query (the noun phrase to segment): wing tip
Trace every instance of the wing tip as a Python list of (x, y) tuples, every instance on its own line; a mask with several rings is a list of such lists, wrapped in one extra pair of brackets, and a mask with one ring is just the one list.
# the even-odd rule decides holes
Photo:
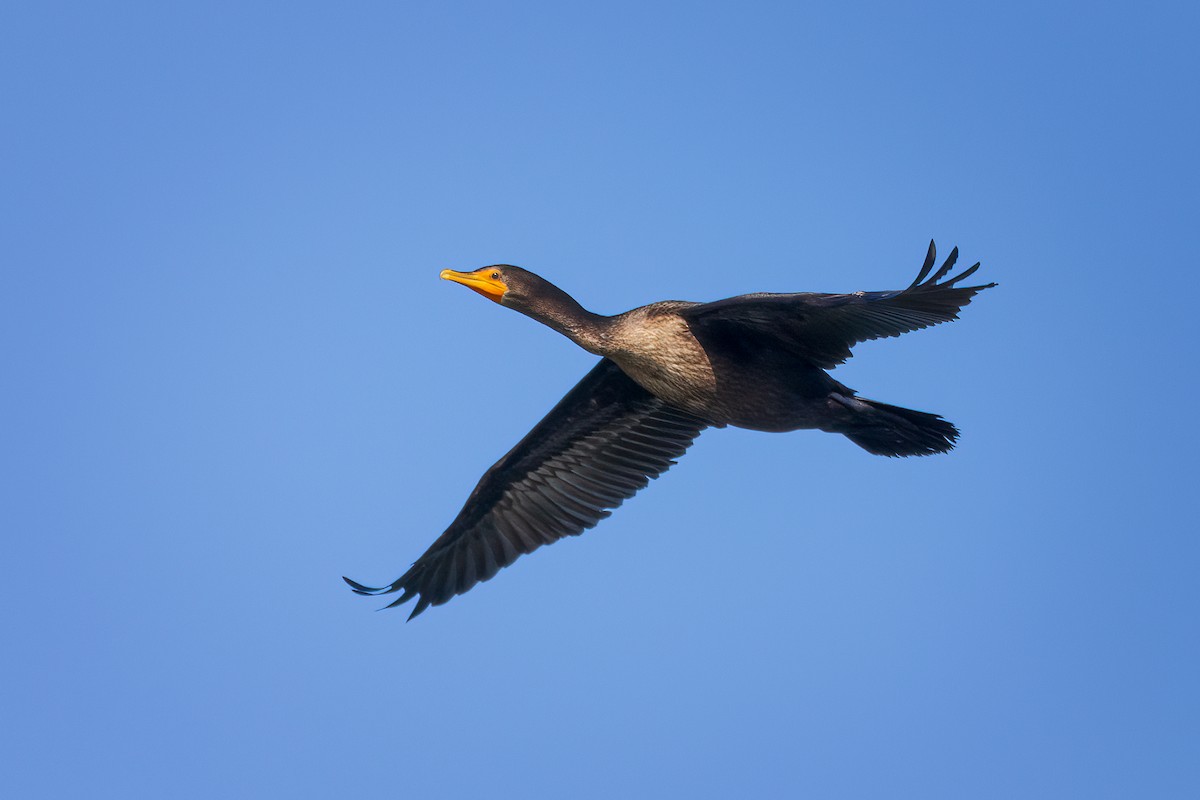
[(406, 623), (412, 621), (427, 609), (432, 604), (428, 598), (420, 596), (413, 610), (406, 619)]
[[(935, 252), (931, 239), (931, 245), (925, 261), (916, 279), (905, 291), (946, 289), (954, 286), (975, 273), (982, 264), (978, 261), (958, 274), (942, 281), (952, 270), (956, 263), (959, 255), (959, 248), (955, 246), (943, 264), (930, 276), (932, 265), (935, 260)], [(961, 287), (962, 289), (974, 292), (998, 286), (997, 282), (991, 282), (987, 284), (970, 287)]]
[(352, 591), (359, 595), (372, 596), (385, 593), (390, 590), (390, 587), (369, 587), (351, 579), (345, 576), (342, 576), (343, 581), (350, 587)]
[(921, 284), (929, 273), (936, 261), (936, 247), (935, 242), (932, 238), (929, 244), (924, 262), (915, 279), (909, 287), (911, 289)]

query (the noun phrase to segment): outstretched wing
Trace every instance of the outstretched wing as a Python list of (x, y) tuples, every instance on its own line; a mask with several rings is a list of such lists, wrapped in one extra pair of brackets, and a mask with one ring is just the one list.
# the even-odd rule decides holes
[(402, 577), (382, 588), (370, 588), (345, 578), (355, 592), (369, 596), (404, 591), (388, 608), (418, 597), (411, 619), (431, 605), (439, 605), (492, 577), (523, 554), (593, 527), (624, 501), (668, 469), (708, 424), (704, 420), (666, 405), (637, 384), (608, 359), (602, 359), (527, 436), (485, 473), (456, 519)]
[(681, 312), (701, 341), (720, 342), (744, 342), (749, 337), (770, 341), (823, 368), (831, 368), (849, 359), (853, 345), (866, 340), (893, 336), (956, 319), (960, 309), (969, 304), (975, 294), (996, 284), (961, 287), (955, 286), (978, 270), (979, 262), (950, 279), (942, 281), (957, 262), (958, 249), (954, 248), (944, 264), (930, 276), (936, 257), (935, 245), (931, 240), (925, 262), (913, 283), (905, 290), (843, 294), (799, 293), (791, 294), (750, 294), (695, 306)]

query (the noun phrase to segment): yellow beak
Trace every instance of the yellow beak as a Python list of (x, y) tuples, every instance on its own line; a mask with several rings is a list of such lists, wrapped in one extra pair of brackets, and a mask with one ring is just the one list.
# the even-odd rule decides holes
[(463, 285), (495, 302), (500, 302), (508, 287), (499, 277), (499, 273), (493, 268), (484, 268), (470, 272), (463, 272), (446, 269), (441, 271), (440, 277)]

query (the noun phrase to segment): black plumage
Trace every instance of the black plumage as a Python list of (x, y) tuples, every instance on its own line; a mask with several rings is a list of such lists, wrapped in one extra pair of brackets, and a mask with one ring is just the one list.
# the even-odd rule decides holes
[(523, 269), (502, 264), (466, 273), (446, 271), (441, 275), (546, 324), (603, 358), (520, 443), (486, 472), (454, 521), (404, 575), (386, 586), (374, 589), (345, 578), (356, 593), (370, 595), (402, 592), (392, 606), (418, 598), (410, 619), (490, 578), (522, 554), (590, 528), (673, 464), (705, 427), (726, 425), (772, 431), (815, 428), (842, 434), (871, 453), (890, 456), (930, 455), (952, 449), (959, 431), (942, 417), (861, 398), (824, 372), (850, 358), (852, 345), (953, 320), (975, 294), (996, 284), (958, 287), (980, 264), (944, 281), (957, 260), (957, 247), (936, 273), (933, 242), (914, 283), (902, 291), (841, 293), (750, 294), (709, 303), (665, 301), (607, 318), (587, 311), (562, 290)]
[(868, 340), (890, 337), (956, 319), (958, 311), (979, 291), (996, 284), (958, 288), (954, 286), (976, 272), (981, 264), (977, 263), (946, 282), (937, 283), (951, 271), (959, 258), (955, 247), (941, 267), (930, 276), (936, 260), (936, 248), (931, 241), (924, 264), (915, 280), (904, 290), (837, 294), (803, 293), (782, 294), (760, 293), (744, 295), (699, 305), (684, 312), (690, 323), (701, 327), (709, 334), (781, 344), (795, 354), (824, 369), (833, 368), (850, 358), (852, 345)]
[(643, 389), (608, 359), (604, 359), (520, 442), (485, 473), (452, 524), (402, 577), (385, 587), (373, 589), (346, 579), (355, 592), (369, 596), (404, 590), (392, 607), (420, 595), (411, 617), (489, 579), (520, 556), (568, 535), (577, 535), (590, 528), (670, 466), (683, 454), (707, 423), (691, 414), (672, 408)]

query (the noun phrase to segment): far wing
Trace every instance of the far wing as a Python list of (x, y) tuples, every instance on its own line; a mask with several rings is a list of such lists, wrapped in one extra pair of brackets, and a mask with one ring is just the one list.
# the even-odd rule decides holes
[(792, 294), (749, 294), (695, 306), (681, 312), (701, 341), (725, 339), (732, 342), (750, 336), (762, 341), (769, 340), (823, 368), (831, 368), (849, 359), (854, 344), (871, 339), (896, 336), (914, 330), (957, 319), (958, 313), (978, 292), (997, 285), (993, 283), (968, 287), (955, 286), (978, 270), (978, 263), (950, 279), (940, 282), (957, 262), (958, 249), (954, 248), (944, 264), (930, 276), (936, 257), (935, 245), (931, 240), (925, 262), (913, 283), (905, 290), (843, 294), (800, 293)]
[(376, 595), (404, 591), (390, 607), (418, 598), (410, 620), (431, 605), (439, 605), (492, 577), (523, 554), (595, 526), (615, 508), (669, 468), (708, 424), (700, 418), (666, 405), (637, 384), (608, 359), (603, 359), (527, 436), (485, 473), (456, 519), (403, 576), (383, 588), (370, 588), (345, 578), (357, 594)]

